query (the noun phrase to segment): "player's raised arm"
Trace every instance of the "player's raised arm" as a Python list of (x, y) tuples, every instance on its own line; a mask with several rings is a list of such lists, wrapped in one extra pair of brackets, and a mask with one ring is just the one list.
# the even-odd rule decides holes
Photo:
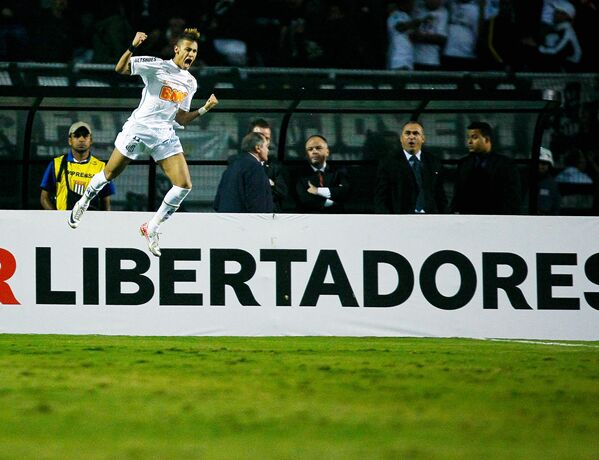
[(120, 58), (115, 67), (115, 71), (120, 74), (131, 75), (130, 60), (133, 53), (138, 46), (146, 40), (147, 36), (144, 32), (137, 32), (130, 46), (123, 54)]
[(215, 95), (211, 93), (211, 96), (207, 99), (205, 103), (200, 109), (187, 112), (187, 111), (179, 109), (176, 115), (175, 120), (180, 124), (184, 126), (199, 116), (202, 116), (218, 104), (219, 102)]

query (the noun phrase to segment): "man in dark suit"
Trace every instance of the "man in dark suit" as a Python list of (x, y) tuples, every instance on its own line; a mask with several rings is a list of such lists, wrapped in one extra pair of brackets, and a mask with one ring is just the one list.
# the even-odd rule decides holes
[[(287, 178), (285, 170), (281, 164), (275, 159), (269, 157), (263, 164), (270, 183), (274, 207), (274, 212), (281, 212), (283, 208), (283, 204), (288, 194)], [(248, 132), (256, 132), (262, 134), (266, 139), (270, 147), (272, 134), (270, 125), (265, 119), (259, 118), (251, 121), (249, 127)]]
[(422, 152), (422, 146), (425, 141), (424, 129), (421, 123), (414, 121), (409, 121), (403, 125), (400, 140), (402, 149), (390, 152), (380, 160), (377, 170), (375, 185), (374, 207), (375, 213), (384, 214), (447, 213), (447, 200), (443, 186), (442, 167), (441, 161), (432, 154)]
[(240, 213), (273, 213), (273, 202), (271, 188), (262, 163), (268, 159), (268, 143), (262, 134), (251, 132), (244, 137), (241, 145), (242, 153), (230, 163), (221, 178), (214, 203), (214, 208), (217, 212)]
[(463, 214), (520, 214), (521, 198), (520, 180), (517, 167), (509, 157), (492, 152), (492, 129), (487, 122), (472, 122), (467, 129), (467, 146), (470, 154), (460, 160), (457, 171), (452, 208), (453, 212)]
[(349, 196), (350, 190), (350, 183), (345, 169), (336, 167), (327, 161), (330, 154), (327, 139), (320, 135), (313, 135), (307, 139), (305, 147), (308, 163), (300, 169), (296, 181), (296, 194), (299, 211), (305, 213), (343, 213), (343, 204)]

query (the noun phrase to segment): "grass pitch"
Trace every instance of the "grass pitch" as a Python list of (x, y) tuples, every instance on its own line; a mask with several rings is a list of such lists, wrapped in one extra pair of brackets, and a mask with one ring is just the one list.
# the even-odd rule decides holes
[(295, 338), (127, 337), (0, 335), (0, 458), (71, 459), (158, 459), (187, 458), (228, 459), (400, 459), (460, 459), (599, 459), (599, 343), (557, 345), (446, 339), (348, 338)]

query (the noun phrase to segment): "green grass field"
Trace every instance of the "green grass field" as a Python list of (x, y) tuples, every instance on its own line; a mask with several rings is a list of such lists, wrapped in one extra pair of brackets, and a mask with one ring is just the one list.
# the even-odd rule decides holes
[(599, 459), (599, 343), (556, 345), (449, 339), (354, 338), (291, 337), (279, 338), (143, 337), (0, 335), (0, 458), (63, 459), (172, 459), (176, 458), (237, 459), (441, 459), (449, 458), (472, 459)]

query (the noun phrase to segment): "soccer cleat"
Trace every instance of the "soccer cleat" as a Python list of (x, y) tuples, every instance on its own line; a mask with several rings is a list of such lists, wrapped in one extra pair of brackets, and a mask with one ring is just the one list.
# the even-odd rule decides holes
[(145, 237), (147, 241), (149, 250), (154, 256), (159, 257), (161, 256), (161, 251), (159, 245), (159, 234), (156, 232), (152, 233), (148, 232), (147, 223), (141, 224), (140, 231), (141, 235)]
[(81, 221), (83, 215), (87, 208), (86, 208), (77, 201), (74, 206), (69, 217), (68, 222), (69, 226), (74, 229), (78, 227)]

